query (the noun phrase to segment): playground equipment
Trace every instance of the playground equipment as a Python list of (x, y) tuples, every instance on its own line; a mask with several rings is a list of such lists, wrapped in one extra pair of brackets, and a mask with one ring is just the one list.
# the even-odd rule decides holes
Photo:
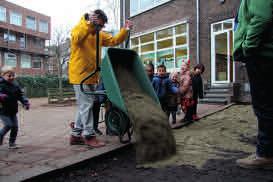
[[(133, 73), (137, 81), (136, 85), (139, 84), (143, 90), (147, 95), (151, 96), (156, 103), (159, 103), (158, 99), (144, 70), (143, 65), (139, 57), (135, 51), (127, 49), (129, 38), (126, 43), (126, 49), (114, 48), (109, 48), (106, 52), (105, 56), (102, 61), (101, 68), (99, 62), (99, 30), (96, 33), (96, 43), (97, 47), (96, 54), (96, 58), (97, 66), (95, 71), (93, 72), (81, 82), (81, 89), (85, 94), (98, 95), (107, 95), (108, 101), (108, 106), (106, 110), (105, 121), (108, 130), (115, 135), (119, 136), (121, 143), (126, 143), (131, 141), (131, 136), (133, 132), (133, 125), (129, 118), (127, 109), (125, 105), (124, 101), (119, 85), (119, 83), (116, 77), (115, 68), (117, 64), (122, 64), (122, 69), (126, 69)], [(106, 91), (98, 91), (90, 92), (84, 91), (83, 86), (84, 82), (98, 72), (100, 72), (101, 76)], [(127, 133), (128, 139), (124, 141), (124, 137)]]

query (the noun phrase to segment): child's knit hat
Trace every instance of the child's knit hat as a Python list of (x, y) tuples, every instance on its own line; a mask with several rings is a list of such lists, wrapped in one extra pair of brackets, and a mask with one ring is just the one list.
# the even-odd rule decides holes
[(10, 66), (6, 66), (6, 65), (2, 67), (1, 70), (1, 76), (5, 75), (7, 73), (15, 73), (14, 68)]

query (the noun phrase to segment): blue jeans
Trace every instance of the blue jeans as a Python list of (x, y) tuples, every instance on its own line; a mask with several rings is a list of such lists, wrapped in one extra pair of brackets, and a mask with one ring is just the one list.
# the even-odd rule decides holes
[[(71, 135), (78, 137), (82, 135), (87, 138), (93, 136), (95, 136), (94, 130), (94, 126), (93, 111), (92, 112), (94, 101), (94, 96), (92, 95), (87, 95), (83, 93), (80, 89), (80, 85), (73, 85), (76, 97), (78, 107), (77, 110), (74, 128), (73, 127)], [(83, 85), (84, 90), (87, 91), (93, 91), (96, 89), (96, 85)]]
[(273, 74), (273, 60), (266, 60), (255, 59), (246, 61), (246, 66), (249, 79), (251, 93), (253, 109), (258, 121), (258, 131), (256, 151), (257, 155), (261, 157), (273, 157), (273, 78), (272, 80)]
[(18, 131), (18, 123), (17, 116), (15, 115), (10, 116), (4, 115), (0, 115), (0, 119), (2, 120), (4, 126), (0, 131), (0, 138), (2, 138), (3, 139), (7, 132), (10, 130), (10, 133), (9, 144), (14, 144), (16, 140)]

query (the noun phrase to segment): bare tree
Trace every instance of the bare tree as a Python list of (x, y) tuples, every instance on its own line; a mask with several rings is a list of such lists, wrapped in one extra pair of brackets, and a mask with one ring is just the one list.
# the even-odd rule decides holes
[(67, 60), (69, 56), (70, 53), (69, 48), (69, 36), (70, 28), (65, 26), (59, 26), (59, 27), (54, 29), (53, 32), (52, 44), (51, 49), (52, 53), (52, 57), (56, 59), (54, 60), (57, 61), (58, 80), (59, 95), (61, 100), (63, 99), (63, 86), (62, 82), (63, 78), (63, 66)]
[(106, 4), (106, 10), (109, 14), (110, 20), (112, 20), (112, 24), (114, 24), (114, 27), (115, 29), (119, 29), (120, 13), (120, 0), (105, 0)]

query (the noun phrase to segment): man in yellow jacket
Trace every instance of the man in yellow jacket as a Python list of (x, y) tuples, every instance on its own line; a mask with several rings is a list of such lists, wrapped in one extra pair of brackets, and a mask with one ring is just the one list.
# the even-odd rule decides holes
[[(101, 147), (105, 145), (105, 142), (100, 141), (96, 138), (94, 129), (93, 124), (93, 114), (92, 109), (94, 100), (94, 96), (85, 94), (81, 92), (80, 87), (80, 82), (96, 69), (96, 28), (102, 29), (104, 25), (108, 20), (106, 15), (103, 11), (98, 9), (91, 13), (87, 14), (83, 16), (78, 24), (72, 29), (71, 36), (71, 54), (69, 64), (69, 81), (73, 85), (75, 92), (78, 106), (75, 123), (71, 133), (70, 140), (70, 145), (85, 144), (92, 147)], [(99, 51), (101, 54), (101, 46), (114, 46), (119, 44), (123, 42), (126, 38), (128, 34), (128, 30), (132, 27), (132, 22), (127, 20), (124, 27), (120, 31), (115, 37), (100, 30), (99, 37)], [(92, 77), (85, 82), (83, 86), (84, 90), (89, 91), (94, 91), (99, 78), (99, 74), (97, 73)]]

